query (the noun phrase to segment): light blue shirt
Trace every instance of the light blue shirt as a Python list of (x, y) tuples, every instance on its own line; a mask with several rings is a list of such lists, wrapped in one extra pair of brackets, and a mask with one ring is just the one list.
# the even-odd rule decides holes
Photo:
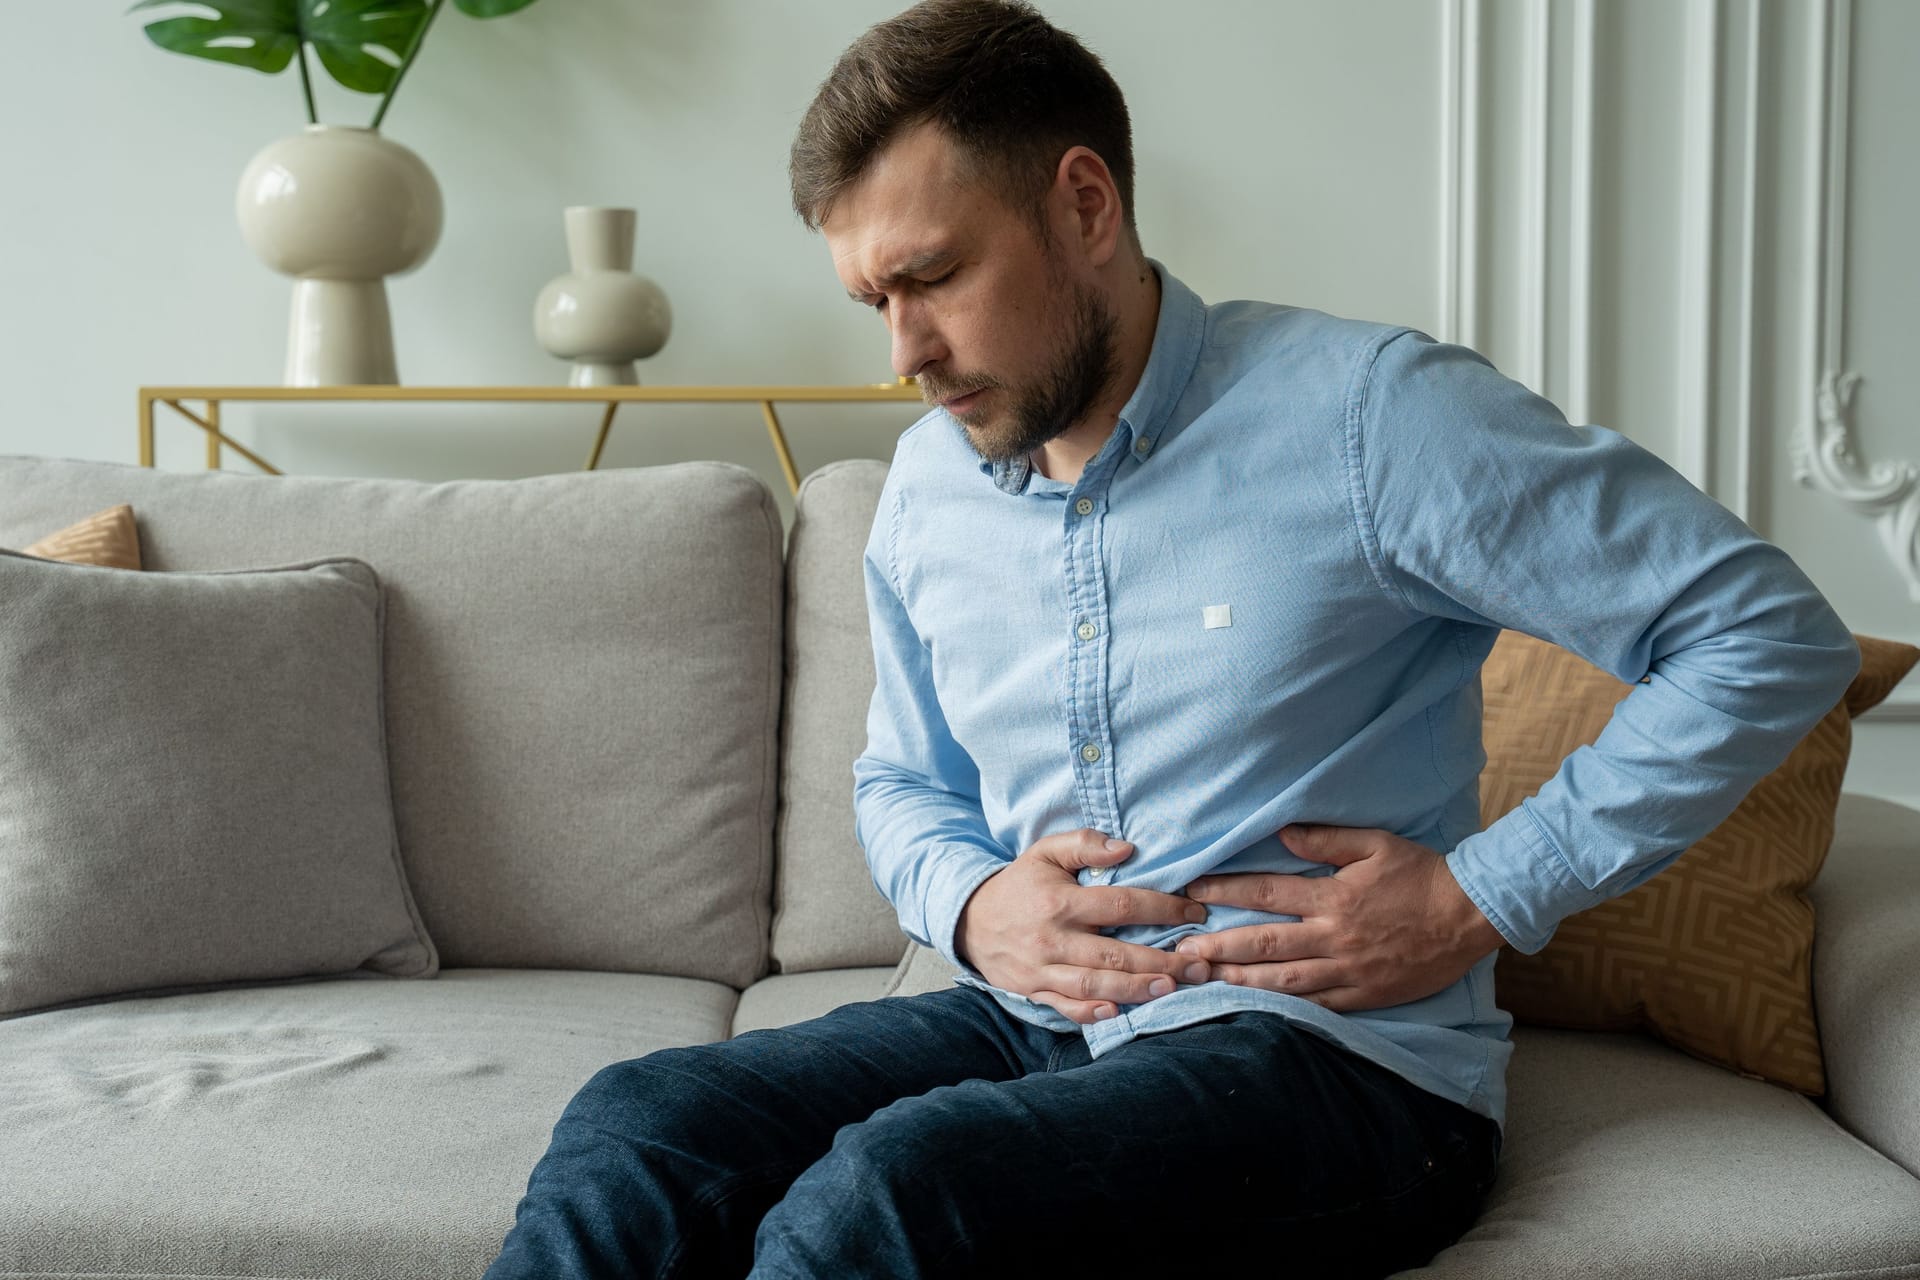
[[(936, 409), (901, 435), (863, 558), (876, 672), (865, 751), (854, 764), (856, 828), (875, 880), (909, 934), (955, 962), (955, 922), (974, 889), (1040, 837), (1088, 826), (1137, 846), (1127, 863), (1080, 879), (1176, 893), (1203, 874), (1254, 871), (1323, 875), (1335, 869), (1290, 854), (1274, 833), (1291, 822), (1384, 828), (1442, 853), (1460, 886), (1514, 949), (1539, 952), (1562, 918), (1640, 885), (1713, 828), (1840, 697), (1860, 661), (1849, 632), (1792, 561), (1650, 453), (1608, 429), (1569, 426), (1554, 405), (1498, 373), (1478, 354), (1407, 329), (1246, 300), (1207, 306), (1157, 264), (1163, 294), (1149, 361), (1111, 436), (1072, 485), (1044, 478), (1025, 461), (983, 463), (949, 414)], [(1503, 1125), (1511, 1016), (1497, 1007), (1492, 954), (1439, 994), (1393, 1007), (1339, 1014), (1299, 997), (1211, 982), (1182, 988), (1082, 1030), (1094, 1055), (1134, 1038), (1249, 1009), (1277, 1013)], [(1476, 782), (1483, 762), (1479, 669), (1503, 626), (1553, 641), (1635, 686), (1596, 743), (1574, 752), (1535, 797), (1482, 831)], [(1166, 949), (1191, 932), (1299, 918), (1214, 906), (1205, 925), (1119, 927), (1117, 938)], [(1027, 1021), (1062, 1031), (1076, 1025), (1035, 1001), (990, 987), (963, 964), (963, 977)]]

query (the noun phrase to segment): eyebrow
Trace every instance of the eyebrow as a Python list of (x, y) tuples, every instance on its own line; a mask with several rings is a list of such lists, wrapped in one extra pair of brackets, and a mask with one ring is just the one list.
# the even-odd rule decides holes
[(877, 282), (879, 289), (865, 293), (848, 290), (848, 295), (853, 301), (863, 303), (876, 292), (881, 291), (903, 278), (917, 275), (954, 256), (955, 250), (948, 248), (937, 248), (923, 251), (906, 260), (894, 270), (880, 277)]

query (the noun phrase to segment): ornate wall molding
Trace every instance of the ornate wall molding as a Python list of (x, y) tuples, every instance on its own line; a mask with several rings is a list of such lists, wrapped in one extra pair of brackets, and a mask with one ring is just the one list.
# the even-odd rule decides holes
[(1678, 237), (1680, 254), (1675, 389), (1676, 469), (1702, 490), (1713, 491), (1715, 335), (1717, 292), (1715, 245), (1717, 232), (1720, 141), (1718, 125), (1721, 82), (1719, 58), (1720, 0), (1689, 0), (1685, 9), (1684, 50), (1689, 73), (1683, 81), (1682, 140)]
[(1567, 231), (1567, 385), (1563, 408), (1570, 422), (1586, 426), (1592, 419), (1593, 248), (1596, 36), (1595, 0), (1570, 0), (1573, 21), (1569, 124), (1569, 177)]
[(1735, 462), (1734, 488), (1724, 499), (1735, 514), (1751, 524), (1758, 508), (1758, 481), (1755, 463), (1755, 383), (1759, 373), (1756, 281), (1759, 273), (1760, 133), (1762, 53), (1767, 15), (1764, 3), (1748, 3), (1743, 55), (1740, 214), (1738, 237), (1739, 287), (1736, 317), (1736, 359), (1733, 415)]
[(1822, 177), (1810, 190), (1806, 254), (1817, 312), (1809, 328), (1808, 381), (1814, 397), (1794, 463), (1795, 478), (1803, 485), (1829, 495), (1874, 522), (1882, 544), (1907, 584), (1909, 598), (1920, 604), (1920, 466), (1908, 461), (1867, 461), (1856, 448), (1851, 417), (1853, 395), (1862, 375), (1845, 368), (1844, 329), (1852, 0), (1825, 0), (1820, 13), (1820, 39), (1811, 43), (1811, 108), (1817, 115), (1809, 131), (1809, 171)]
[(1518, 379), (1539, 394), (1548, 393), (1547, 360), (1552, 326), (1550, 318), (1550, 241), (1549, 218), (1552, 189), (1551, 143), (1552, 61), (1551, 51), (1552, 9), (1544, 2), (1525, 7), (1523, 31), (1525, 59), (1520, 117), (1522, 222), (1520, 230), (1518, 298), (1523, 321), (1519, 333)]
[(1445, 341), (1479, 349), (1479, 269), (1478, 238), (1480, 173), (1481, 21), (1483, 0), (1445, 0), (1442, 22), (1443, 35), (1441, 81), (1441, 199), (1440, 203), (1441, 331), (1435, 336)]

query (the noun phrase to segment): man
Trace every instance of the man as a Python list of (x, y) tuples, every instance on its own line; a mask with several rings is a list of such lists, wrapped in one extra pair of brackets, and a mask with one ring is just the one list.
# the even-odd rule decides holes
[[(863, 35), (824, 82), (792, 149), (795, 207), (825, 238), (848, 294), (880, 313), (899, 374), (914, 375), (936, 408), (901, 437), (864, 556), (877, 679), (854, 790), (858, 837), (905, 930), (962, 967), (961, 985), (926, 996), (850, 1006), (813, 1022), (609, 1067), (567, 1107), (492, 1275), (882, 1276), (1205, 1272), (1246, 1257), (1275, 1275), (1377, 1275), (1422, 1263), (1472, 1224), (1499, 1157), (1510, 1019), (1493, 1000), (1496, 947), (1539, 951), (1561, 918), (1645, 881), (1718, 822), (1837, 699), (1858, 665), (1851, 637), (1793, 563), (1651, 456), (1610, 431), (1578, 427), (1470, 352), (1408, 330), (1260, 303), (1205, 304), (1141, 251), (1133, 224), (1129, 122), (1120, 92), (1095, 57), (1024, 4), (931, 0)], [(1606, 729), (1518, 811), (1478, 831), (1479, 666), (1503, 625), (1558, 641), (1637, 686)]]

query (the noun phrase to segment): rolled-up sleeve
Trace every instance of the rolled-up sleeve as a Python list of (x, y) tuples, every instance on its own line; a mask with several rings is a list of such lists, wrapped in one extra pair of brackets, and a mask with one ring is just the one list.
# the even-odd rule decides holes
[(1841, 620), (1794, 562), (1655, 456), (1612, 430), (1569, 425), (1555, 406), (1504, 376), (1471, 350), (1403, 330), (1367, 352), (1349, 402), (1349, 479), (1363, 547), (1382, 588), (1411, 614), (1521, 631), (1561, 646), (1634, 686), (1595, 743), (1575, 750), (1536, 795), (1451, 851), (1446, 862), (1461, 887), (1511, 945), (1527, 954), (1544, 948), (1561, 919), (1646, 882), (1715, 827), (1841, 697), (1859, 665), (1858, 648)]
[(1012, 855), (992, 839), (981, 809), (978, 766), (953, 737), (936, 697), (928, 649), (913, 627), (896, 584), (891, 546), (901, 498), (891, 483), (885, 489), (863, 559), (876, 680), (867, 718), (867, 745), (854, 764), (855, 827), (876, 887), (895, 909), (904, 932), (960, 966), (953, 936), (964, 905), (983, 881), (1006, 865)]

